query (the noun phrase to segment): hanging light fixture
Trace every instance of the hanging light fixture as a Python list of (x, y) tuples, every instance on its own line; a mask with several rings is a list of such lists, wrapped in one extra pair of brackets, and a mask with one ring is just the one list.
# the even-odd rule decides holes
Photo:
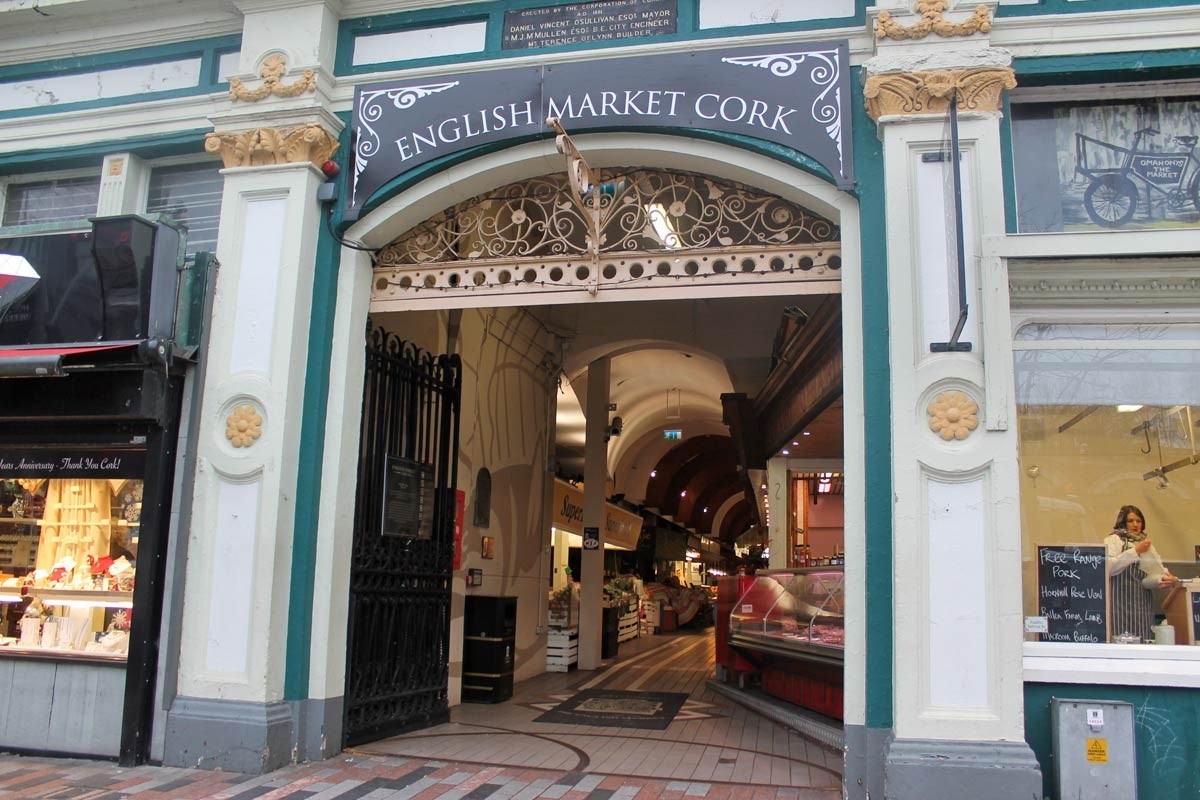
[(666, 407), (666, 419), (681, 419), (681, 389), (673, 387), (667, 390)]

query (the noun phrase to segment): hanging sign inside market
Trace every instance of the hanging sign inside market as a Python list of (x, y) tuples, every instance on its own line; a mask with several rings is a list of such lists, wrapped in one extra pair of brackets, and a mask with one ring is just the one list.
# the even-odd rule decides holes
[[(583, 523), (583, 509), (584, 503), (583, 492), (575, 486), (556, 480), (554, 484), (554, 492), (552, 526), (578, 535), (585, 530)], [(627, 550), (636, 549), (642, 528), (642, 518), (637, 514), (605, 502), (603, 527), (605, 543)]]
[(853, 186), (849, 108), (849, 59), (845, 41), (658, 54), (459, 73), (363, 85), (356, 89), (353, 120), (354, 162), (346, 218), (357, 219), (365, 202), (385, 184), (424, 164), (485, 145), (549, 135), (546, 119), (557, 117), (568, 132), (663, 129), (728, 133), (780, 145), (805, 154), (827, 170), (841, 189)]

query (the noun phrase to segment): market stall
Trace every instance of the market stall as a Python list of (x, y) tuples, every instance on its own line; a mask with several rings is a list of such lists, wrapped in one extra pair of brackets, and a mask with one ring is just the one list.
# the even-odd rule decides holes
[(732, 679), (752, 670), (759, 674), (763, 692), (830, 717), (841, 719), (843, 714), (844, 610), (844, 576), (840, 566), (761, 572), (752, 578), (734, 576), (722, 579), (720, 592), (727, 596), (738, 595), (727, 617), (727, 647), (718, 647), (718, 656), (725, 659), (719, 666), (722, 677)]

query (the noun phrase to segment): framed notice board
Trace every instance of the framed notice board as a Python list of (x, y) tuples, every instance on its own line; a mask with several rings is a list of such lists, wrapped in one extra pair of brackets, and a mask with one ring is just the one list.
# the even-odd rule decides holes
[(433, 506), (433, 486), (432, 469), (429, 465), (410, 459), (392, 456), (388, 456), (385, 463), (384, 492), (380, 534), (387, 536), (424, 539), (432, 538)]
[(1106, 549), (1103, 544), (1068, 545), (1038, 545), (1037, 550), (1038, 599), (1038, 615), (1047, 618), (1047, 631), (1040, 634), (1042, 641), (1107, 643), (1109, 618), (1108, 601), (1108, 570)]

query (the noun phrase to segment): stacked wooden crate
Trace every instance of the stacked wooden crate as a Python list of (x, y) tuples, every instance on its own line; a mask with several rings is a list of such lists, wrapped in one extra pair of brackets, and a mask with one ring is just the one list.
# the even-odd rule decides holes
[(551, 672), (566, 672), (578, 663), (578, 627), (569, 628), (550, 628), (547, 635), (547, 662), (546, 671)]
[(638, 601), (629, 601), (623, 610), (618, 623), (618, 641), (622, 642), (636, 638), (641, 635), (640, 628), (640, 610)]

